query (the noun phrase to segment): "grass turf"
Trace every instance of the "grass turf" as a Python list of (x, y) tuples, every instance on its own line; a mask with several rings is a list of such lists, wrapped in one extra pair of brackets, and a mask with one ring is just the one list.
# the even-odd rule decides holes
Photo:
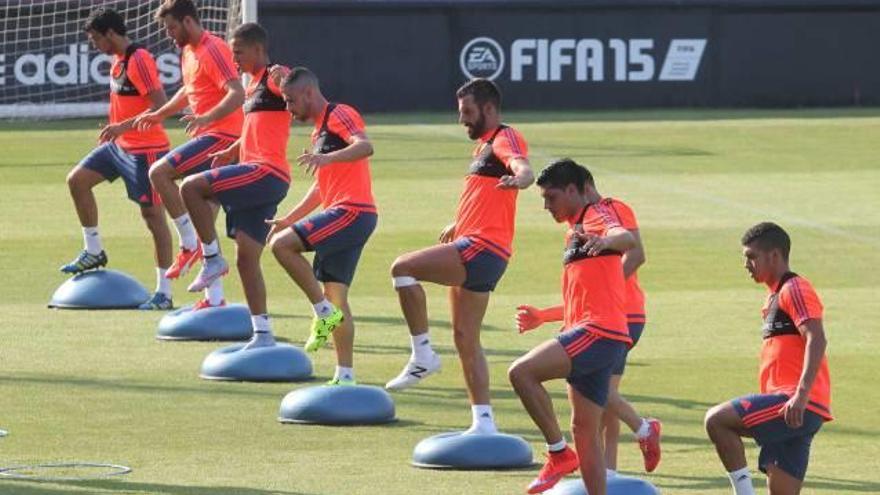
[[(738, 239), (747, 226), (768, 219), (781, 223), (793, 236), (792, 267), (813, 281), (825, 303), (836, 420), (826, 425), (815, 440), (805, 493), (880, 493), (877, 411), (880, 405), (872, 377), (880, 371), (876, 325), (880, 255), (880, 166), (875, 155), (880, 116), (877, 110), (807, 111), (689, 111), (505, 115), (527, 137), (536, 171), (552, 157), (570, 156), (592, 168), (601, 192), (627, 200), (637, 211), (649, 261), (639, 273), (647, 294), (649, 321), (642, 341), (632, 354), (622, 390), (640, 412), (664, 421), (664, 459), (655, 475), (642, 475), (640, 454), (628, 435), (623, 436), (619, 462), (622, 472), (647, 478), (667, 494), (727, 494), (731, 489), (702, 427), (703, 414), (712, 404), (755, 390), (762, 287), (753, 285), (741, 266)], [(0, 426), (11, 433), (0, 441), (2, 465), (78, 460), (121, 463), (135, 471), (115, 480), (47, 483), (0, 481), (0, 492), (28, 495), (86, 493), (179, 494), (301, 494), (520, 493), (536, 471), (443, 472), (414, 469), (408, 465), (413, 446), (427, 435), (468, 426), (470, 415), (452, 342), (445, 293), (437, 287), (428, 287), (432, 334), (445, 362), (444, 372), (411, 391), (394, 395), (400, 421), (392, 426), (345, 428), (282, 425), (274, 421), (281, 398), (298, 384), (209, 383), (196, 377), (202, 358), (219, 344), (154, 341), (159, 313), (51, 311), (44, 304), (63, 278), (56, 269), (81, 249), (79, 230), (64, 181), (65, 174), (95, 143), (97, 121), (0, 123), (0, 269)], [(452, 217), (471, 146), (452, 115), (366, 116), (376, 151), (372, 166), (381, 224), (365, 251), (351, 295), (357, 324), (356, 369), (361, 383), (380, 384), (397, 373), (408, 355), (408, 339), (387, 270), (397, 254), (434, 243), (440, 228)], [(492, 375), (494, 405), (500, 428), (530, 440), (539, 458), (543, 442), (506, 381), (506, 366), (532, 346), (554, 334), (551, 326), (521, 337), (511, 328), (517, 303), (550, 304), (558, 301), (562, 228), (543, 211), (535, 188), (520, 194), (514, 259), (491, 301), (483, 333)], [(150, 239), (119, 182), (97, 187), (102, 232), (112, 267), (131, 273), (152, 289), (154, 275)], [(269, 255), (263, 261), (276, 334), (299, 345), (305, 340), (310, 307)], [(314, 361), (318, 381), (332, 375), (333, 352), (325, 349)], [(562, 381), (550, 384), (560, 420), (566, 425), (568, 412)], [(309, 181), (297, 172), (283, 211), (296, 203)], [(304, 145), (307, 131), (298, 126), (290, 141), (291, 156)], [(226, 278), (228, 299), (243, 300), (236, 275)], [(183, 281), (174, 285), (177, 305), (193, 302)], [(175, 145), (185, 139), (178, 128), (171, 132)], [(747, 443), (751, 466), (758, 451)]]

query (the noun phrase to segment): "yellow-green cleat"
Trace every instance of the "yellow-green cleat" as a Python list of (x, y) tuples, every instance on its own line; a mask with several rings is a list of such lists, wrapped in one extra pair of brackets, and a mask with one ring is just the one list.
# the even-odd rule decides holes
[(353, 386), (358, 385), (354, 379), (346, 378), (334, 378), (326, 382), (326, 386)]
[(315, 317), (313, 320), (310, 334), (305, 345), (306, 352), (315, 352), (325, 345), (330, 335), (342, 322), (344, 318), (344, 314), (340, 309), (336, 308), (331, 314), (324, 318)]

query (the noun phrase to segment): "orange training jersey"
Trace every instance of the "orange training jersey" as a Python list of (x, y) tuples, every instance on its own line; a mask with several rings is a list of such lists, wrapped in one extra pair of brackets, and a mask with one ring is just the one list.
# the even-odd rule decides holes
[[(131, 43), (123, 56), (114, 56), (111, 69), (109, 123), (116, 124), (128, 120), (149, 109), (151, 104), (148, 94), (156, 90), (163, 91), (152, 55), (146, 49)], [(164, 129), (160, 124), (142, 132), (132, 129), (119, 136), (114, 142), (128, 152), (144, 151), (152, 149), (168, 149), (169, 141)]]
[[(769, 294), (762, 310), (764, 321), (760, 371), (759, 380), (761, 393), (781, 393), (792, 395), (796, 392), (803, 368), (806, 345), (806, 339), (797, 328), (810, 319), (821, 319), (823, 315), (823, 306), (811, 284), (804, 278), (792, 273), (787, 273), (774, 291)], [(828, 420), (832, 420), (831, 409), (830, 377), (826, 358), (824, 355), (809, 395), (808, 409)]]
[(247, 89), (244, 110), (244, 120), (239, 158), (239, 163), (254, 163), (268, 167), (275, 175), (289, 182), (290, 170), (286, 154), (290, 128), (291, 116), (281, 95), (281, 90), (274, 83), (268, 74), (271, 66), (266, 66), (253, 76)]
[[(226, 83), (231, 80), (238, 80), (239, 76), (233, 64), (231, 51), (225, 41), (205, 30), (196, 45), (188, 45), (183, 48), (181, 59), (181, 67), (184, 86), (189, 104), (194, 114), (199, 115), (205, 114), (215, 107), (226, 95)], [(238, 137), (241, 132), (243, 120), (243, 111), (239, 108), (229, 114), (205, 127), (199, 129), (198, 135), (217, 133)]]
[(511, 257), (515, 225), (516, 203), (519, 189), (497, 189), (500, 177), (514, 174), (509, 165), (515, 159), (527, 159), (528, 149), (527, 143), (520, 133), (511, 127), (503, 125), (489, 131), (479, 138), (480, 142), (473, 153), (474, 160), (465, 179), (465, 187), (460, 196), (456, 219), (455, 237), (469, 237), (504, 259)]
[[(646, 322), (645, 300), (644, 294), (640, 286), (637, 273), (633, 272), (626, 280), (626, 298), (625, 311), (628, 323), (642, 323)], [(625, 203), (617, 199), (609, 198), (611, 206), (616, 213), (622, 227), (628, 230), (638, 230), (638, 225), (634, 211)]]
[[(371, 187), (371, 177), (368, 157), (356, 161), (333, 163), (320, 167), (316, 174), (322, 207), (326, 209), (336, 206), (341, 206), (352, 209), (375, 212), (376, 209)], [(343, 104), (329, 103), (315, 122), (315, 127), (311, 137), (314, 153), (327, 154), (347, 147), (351, 142), (354, 135), (365, 133), (365, 124), (360, 114), (353, 107)]]
[(586, 205), (579, 219), (572, 224), (566, 235), (566, 249), (563, 256), (564, 267), (562, 281), (564, 320), (564, 329), (579, 327), (589, 330), (603, 337), (631, 344), (624, 311), (626, 292), (621, 261), (622, 254), (616, 251), (605, 251), (593, 256), (588, 255), (583, 248), (583, 243), (574, 233), (584, 233), (596, 236), (605, 236), (610, 229), (621, 226), (610, 200), (604, 198), (601, 202)]

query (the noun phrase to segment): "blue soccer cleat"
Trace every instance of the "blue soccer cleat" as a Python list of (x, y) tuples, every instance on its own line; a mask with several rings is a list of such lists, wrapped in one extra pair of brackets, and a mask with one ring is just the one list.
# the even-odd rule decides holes
[(173, 309), (173, 303), (172, 299), (162, 292), (155, 292), (150, 299), (139, 306), (138, 309), (145, 310), (168, 310)]
[(60, 268), (61, 272), (69, 274), (77, 274), (87, 270), (96, 269), (100, 267), (106, 266), (108, 262), (108, 258), (105, 252), (103, 251), (96, 255), (91, 254), (84, 250), (83, 250), (76, 259), (65, 265)]

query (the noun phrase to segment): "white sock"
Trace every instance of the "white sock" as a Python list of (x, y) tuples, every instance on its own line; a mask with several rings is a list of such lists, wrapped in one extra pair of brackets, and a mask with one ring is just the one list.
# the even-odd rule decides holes
[(197, 248), (198, 242), (197, 235), (189, 215), (186, 213), (177, 218), (173, 219), (180, 240), (180, 244), (187, 250), (193, 250)]
[(156, 292), (162, 293), (171, 299), (172, 292), (171, 287), (171, 281), (164, 276), (168, 269), (157, 267), (156, 270), (157, 277), (156, 288)]
[(84, 248), (89, 254), (96, 255), (100, 254), (103, 250), (101, 238), (97, 226), (93, 227), (84, 227), (82, 228), (84, 243)]
[(547, 445), (548, 449), (548, 452), (554, 453), (564, 451), (567, 445), (565, 438), (563, 438), (557, 442), (552, 444), (548, 443)]
[(222, 282), (222, 279), (217, 279), (208, 286), (205, 290), (205, 296), (208, 301), (210, 305), (214, 306), (218, 305), (222, 302), (224, 298), (224, 294)]
[(206, 257), (210, 257), (219, 254), (219, 243), (216, 237), (213, 242), (207, 243), (202, 243), (203, 255)]
[(492, 411), (491, 405), (472, 405), (472, 423), (471, 430), (476, 430), (482, 433), (493, 433), (497, 432)]
[(635, 433), (636, 439), (642, 439), (647, 438), (650, 434), (650, 425), (645, 418), (641, 418), (641, 423), (639, 427)]
[(612, 478), (616, 476), (617, 474), (616, 470), (606, 468), (606, 478)]
[(747, 466), (738, 470), (734, 471), (728, 473), (734, 492), (734, 495), (755, 495), (754, 489), (752, 485), (752, 479)]
[(354, 375), (353, 368), (349, 367), (336, 366), (334, 377), (336, 379), (343, 379), (354, 380)]
[(411, 335), (411, 341), (412, 351), (411, 356), (414, 361), (424, 363), (430, 360), (434, 352), (433, 351), (430, 342), (428, 331), (426, 330), (425, 332), (417, 335)]
[(264, 332), (271, 333), (271, 327), (269, 318), (267, 314), (262, 314), (258, 315), (251, 315), (252, 328), (254, 332)]
[(335, 308), (333, 304), (329, 302), (325, 297), (323, 300), (313, 305), (315, 315), (319, 318), (325, 318), (329, 316), (333, 312)]

